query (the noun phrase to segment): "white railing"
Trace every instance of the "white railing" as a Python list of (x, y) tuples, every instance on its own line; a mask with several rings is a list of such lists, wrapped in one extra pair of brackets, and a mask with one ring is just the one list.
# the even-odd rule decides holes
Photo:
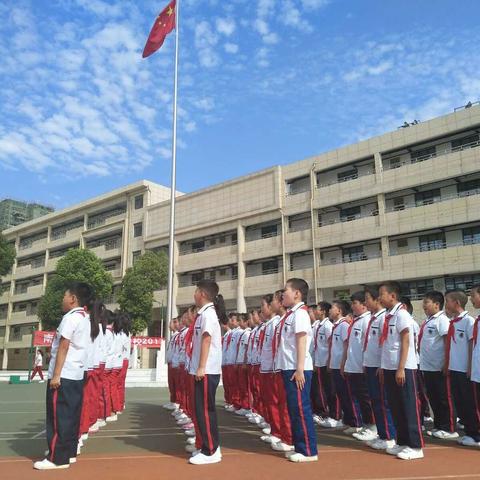
[(466, 144), (455, 147), (445, 148), (443, 149), (445, 150), (437, 151), (434, 153), (422, 156), (411, 158), (409, 160), (405, 160), (384, 166), (384, 170), (390, 170), (402, 167), (403, 166), (422, 162), (432, 158), (441, 156), (456, 152), (478, 147), (480, 144), (480, 140)]
[(259, 272), (248, 272), (246, 273), (246, 277), (251, 278), (249, 277), (263, 276), (273, 274), (278, 274), (280, 270), (282, 267), (280, 266), (276, 268), (266, 269)]
[(455, 199), (478, 195), (480, 194), (480, 188), (476, 188), (468, 191), (462, 192), (458, 192), (453, 194), (443, 195), (442, 196), (424, 200), (421, 202), (417, 202), (410, 204), (405, 204), (393, 206), (386, 208), (387, 213), (391, 212), (420, 207), (436, 203), (438, 203)]
[(466, 239), (461, 242), (455, 242), (451, 243), (443, 242), (428, 242), (426, 245), (425, 243), (412, 248), (403, 249), (394, 253), (390, 252), (390, 256), (395, 256), (412, 253), (427, 252), (444, 249), (465, 246), (480, 244), (480, 238), (469, 238), (471, 239)]
[(342, 217), (326, 220), (325, 221), (321, 220), (318, 221), (318, 227), (326, 226), (334, 224), (341, 223), (349, 222), (357, 220), (374, 216), (378, 216), (379, 213), (377, 209), (367, 214), (353, 215), (345, 217)]
[(380, 258), (382, 255), (381, 250), (380, 252), (367, 254), (363, 253), (361, 254), (357, 254), (347, 257), (339, 258), (341, 257), (336, 257), (326, 260), (321, 260), (321, 266), (330, 265), (340, 264), (351, 263), (373, 259)]
[[(192, 279), (183, 279), (179, 281), (179, 288), (187, 287), (196, 286), (197, 284), (200, 280), (193, 281)], [(218, 283), (224, 282), (227, 281), (236, 280), (239, 276), (235, 274), (227, 278), (219, 278), (215, 277), (213, 280)]]
[(347, 182), (353, 180), (355, 180), (362, 177), (375, 174), (375, 169), (372, 170), (360, 171), (355, 174), (335, 180), (331, 180), (330, 182), (322, 183), (318, 183), (316, 188), (318, 189), (330, 186), (335, 184)]

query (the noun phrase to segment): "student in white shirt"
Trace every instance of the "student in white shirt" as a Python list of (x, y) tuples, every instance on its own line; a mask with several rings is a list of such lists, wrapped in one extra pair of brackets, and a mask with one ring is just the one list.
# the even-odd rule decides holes
[(104, 338), (105, 354), (104, 387), (105, 409), (105, 422), (112, 422), (117, 421), (117, 416), (113, 409), (112, 388), (113, 379), (111, 378), (113, 374), (113, 368), (115, 353), (115, 339), (113, 330), (113, 326), (116, 316), (114, 312), (108, 310), (106, 311), (107, 325)]
[(225, 409), (230, 412), (234, 412), (235, 408), (233, 404), (235, 395), (234, 394), (234, 385), (235, 381), (234, 370), (234, 366), (230, 361), (230, 352), (233, 335), (235, 330), (238, 329), (238, 314), (231, 312), (228, 317), (227, 331), (222, 340), (222, 377), (224, 386), (225, 402)]
[(222, 457), (219, 445), (219, 438), (215, 400), (216, 392), (220, 379), (222, 360), (221, 330), (220, 322), (226, 323), (227, 319), (223, 297), (219, 293), (219, 286), (212, 280), (202, 280), (197, 285), (194, 295), (195, 303), (198, 308), (198, 313), (194, 324), (191, 351), (187, 344), (187, 354), (190, 358), (189, 367), (189, 374), (195, 379), (194, 390), (194, 420), (197, 442), (197, 446), (201, 447), (199, 451), (193, 453), (189, 461), (192, 464), (197, 465), (217, 463), (221, 461)]
[[(470, 343), (469, 367), (467, 374), (469, 374), (471, 381), (473, 385), (474, 399), (477, 413), (480, 411), (480, 341), (479, 343), (480, 314), (475, 320), (473, 327), (472, 339)], [(471, 301), (475, 309), (480, 310), (480, 284), (478, 284), (471, 287)], [(480, 431), (479, 417), (476, 417), (477, 424), (473, 427)], [(477, 446), (480, 446), (480, 443), (477, 442)]]
[(371, 315), (366, 306), (365, 301), (365, 295), (364, 291), (358, 291), (351, 296), (351, 306), (354, 317), (349, 329), (341, 370), (343, 374), (352, 398), (354, 402), (359, 407), (355, 410), (359, 415), (359, 420), (362, 427), (361, 431), (352, 433), (354, 438), (363, 441), (370, 441), (377, 438), (377, 429), (375, 423), (371, 401), (368, 391), (366, 376), (364, 371), (363, 362), (363, 351), (365, 335)]
[(236, 343), (235, 362), (235, 376), (238, 393), (237, 399), (238, 403), (234, 405), (238, 407), (234, 414), (241, 415), (245, 415), (250, 411), (251, 405), (251, 395), (249, 381), (249, 374), (247, 362), (247, 352), (249, 344), (251, 329), (249, 326), (249, 319), (247, 314), (238, 314), (238, 323), (241, 330)]
[(394, 455), (401, 459), (408, 460), (423, 458), (423, 439), (417, 389), (417, 364), (413, 324), (414, 320), (411, 316), (402, 306), (400, 302), (400, 294), (401, 288), (398, 282), (384, 282), (379, 289), (379, 300), (383, 307), (387, 309), (381, 337), (382, 352), (381, 361), (381, 374), (386, 388), (388, 401), (396, 429), (396, 441), (397, 445), (386, 449), (387, 454)]
[(34, 366), (33, 370), (31, 374), (30, 380), (31, 382), (38, 372), (40, 379), (39, 383), (44, 383), (44, 378), (42, 369), (43, 365), (43, 352), (39, 349), (35, 352)]
[(349, 388), (341, 371), (343, 358), (351, 322), (349, 318), (351, 311), (351, 307), (348, 301), (342, 300), (333, 300), (329, 315), (333, 324), (329, 349), (328, 368), (330, 372), (336, 395), (343, 411), (343, 421), (338, 426), (344, 425), (348, 427), (344, 432), (349, 435), (357, 432), (361, 430), (360, 415), (358, 405), (354, 402)]
[(480, 436), (473, 383), (469, 377), (468, 369), (471, 356), (471, 344), (473, 337), (473, 329), (475, 321), (468, 313), (465, 308), (469, 298), (463, 290), (452, 290), (445, 293), (445, 310), (451, 319), (447, 335), (446, 350), (446, 364), (448, 368), (448, 378), (457, 414), (464, 427), (465, 435), (457, 440), (460, 445), (467, 446), (480, 446)]
[(394, 446), (396, 433), (390, 409), (388, 405), (387, 394), (384, 385), (380, 382), (379, 373), (381, 362), (381, 352), (380, 339), (383, 328), (385, 314), (386, 310), (379, 302), (379, 289), (373, 286), (365, 287), (365, 304), (371, 315), (364, 337), (363, 352), (363, 363), (366, 375), (369, 393), (375, 417), (375, 421), (379, 438), (367, 441), (367, 445), (376, 450), (385, 450)]
[(445, 345), (449, 328), (449, 320), (443, 310), (444, 304), (444, 297), (442, 293), (437, 291), (430, 291), (423, 297), (423, 307), (426, 317), (419, 331), (417, 342), (420, 358), (420, 368), (424, 379), (427, 395), (434, 415), (434, 429), (428, 433), (436, 438), (445, 439), (457, 438), (459, 434), (455, 432), (456, 422), (456, 416), (447, 378), (444, 374), (445, 358)]
[(177, 409), (178, 405), (176, 402), (175, 377), (171, 362), (173, 354), (173, 349), (176, 335), (178, 334), (178, 317), (171, 320), (169, 327), (170, 333), (170, 337), (167, 344), (166, 349), (166, 358), (168, 373), (168, 386), (170, 398), (170, 401), (163, 405), (163, 408), (173, 411)]
[(291, 424), (294, 450), (287, 458), (293, 462), (304, 462), (317, 461), (317, 440), (312, 415), (310, 396), (313, 364), (310, 352), (310, 344), (312, 340), (312, 332), (308, 309), (305, 304), (308, 294), (308, 284), (303, 279), (294, 278), (287, 280), (283, 296), (283, 306), (289, 310), (279, 324), (278, 363), (282, 375), (286, 393), (288, 410)]
[(46, 432), (48, 447), (48, 456), (42, 461), (34, 462), (34, 468), (40, 470), (66, 468), (70, 467), (70, 459), (76, 458), (77, 453), (78, 435), (82, 403), (84, 379), (91, 331), (90, 320), (86, 310), (91, 310), (94, 298), (93, 290), (87, 283), (70, 283), (64, 294), (62, 305), (65, 313), (57, 330), (51, 349), (51, 357), (48, 374), (46, 416)]

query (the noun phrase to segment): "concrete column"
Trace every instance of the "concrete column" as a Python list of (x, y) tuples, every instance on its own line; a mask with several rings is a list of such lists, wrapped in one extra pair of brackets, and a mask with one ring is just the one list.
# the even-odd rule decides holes
[(376, 183), (382, 183), (383, 179), (383, 166), (382, 157), (379, 151), (374, 154), (375, 164), (375, 171)]
[(237, 312), (242, 313), (247, 312), (245, 297), (245, 282), (246, 274), (245, 263), (243, 259), (245, 250), (245, 229), (241, 223), (239, 222), (237, 226), (237, 250), (238, 254), (237, 263)]
[[(2, 369), (3, 370), (7, 370), (8, 366), (8, 349), (5, 347), (3, 350)], [(5, 338), (9, 338), (7, 336), (7, 333), (9, 336), (9, 327), (6, 327), (5, 336)]]

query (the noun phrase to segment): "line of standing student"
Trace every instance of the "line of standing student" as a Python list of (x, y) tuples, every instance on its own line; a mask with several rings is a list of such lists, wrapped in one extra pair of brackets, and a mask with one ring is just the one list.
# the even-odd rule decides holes
[(62, 303), (64, 314), (56, 333), (51, 349), (46, 396), (46, 430), (48, 447), (44, 460), (35, 462), (34, 468), (40, 470), (65, 469), (75, 462), (89, 434), (95, 433), (109, 422), (115, 421), (125, 408), (125, 382), (130, 354), (130, 321), (128, 316), (122, 313), (114, 313), (106, 309), (103, 303), (94, 299), (93, 290), (87, 283), (71, 283), (65, 291)]
[[(480, 447), (480, 348), (478, 344), (478, 317), (475, 321), (465, 309), (469, 297), (461, 290), (448, 291), (446, 295), (432, 290), (424, 296), (423, 305), (426, 316), (420, 327), (413, 317), (411, 303), (401, 295), (398, 282), (389, 282), (354, 293), (348, 302), (342, 299), (306, 306), (309, 285), (301, 279), (290, 279), (284, 289), (262, 298), (261, 310), (243, 314), (230, 314), (220, 346), (216, 345), (216, 366), (220, 350), (226, 410), (247, 419), (262, 429), (261, 440), (270, 444), (273, 450), (283, 452), (291, 462), (317, 461), (316, 424), (323, 428), (340, 429), (372, 448), (405, 460), (423, 458), (425, 419), (433, 413), (433, 426), (426, 434), (441, 439), (456, 439), (460, 445)], [(173, 394), (170, 404), (165, 405), (183, 426), (188, 437), (186, 450), (192, 454), (191, 464), (215, 463), (221, 460), (220, 448), (214, 451), (204, 448), (204, 435), (193, 418), (199, 413), (194, 400), (188, 411)], [(473, 307), (480, 308), (480, 285), (470, 290)], [(169, 352), (173, 353), (178, 333), (172, 336)], [(198, 364), (186, 369), (194, 375)], [(207, 359), (209, 355), (202, 350), (201, 358)], [(215, 297), (206, 295), (209, 302)]]

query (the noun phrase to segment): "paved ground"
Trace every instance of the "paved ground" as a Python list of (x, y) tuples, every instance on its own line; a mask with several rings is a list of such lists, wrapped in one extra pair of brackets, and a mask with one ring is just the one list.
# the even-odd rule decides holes
[[(175, 425), (168, 413), (159, 406), (167, 400), (167, 390), (154, 388), (133, 388), (127, 390), (127, 410), (116, 423), (111, 424), (89, 439), (77, 463), (68, 470), (53, 472), (33, 472), (31, 460), (41, 458), (46, 446), (44, 430), (44, 405), (45, 385), (36, 384), (15, 386), (0, 384), (0, 480), (23, 479), (39, 476), (43, 478), (93, 479), (142, 479), (164, 477), (177, 480), (202, 478), (235, 480), (256, 479), (294, 480), (300, 474), (303, 480), (325, 478), (329, 480), (395, 480), (480, 479), (480, 451), (458, 447), (454, 442), (428, 441), (423, 460), (405, 462), (371, 450), (340, 432), (318, 430), (319, 462), (313, 464), (295, 465), (288, 462), (259, 440), (259, 430), (241, 418), (236, 417), (219, 408), (219, 417), (222, 448), (224, 459), (221, 464), (203, 467), (195, 467), (188, 465), (184, 448), (184, 435)], [(218, 400), (220, 405), (223, 393), (219, 391)]]

